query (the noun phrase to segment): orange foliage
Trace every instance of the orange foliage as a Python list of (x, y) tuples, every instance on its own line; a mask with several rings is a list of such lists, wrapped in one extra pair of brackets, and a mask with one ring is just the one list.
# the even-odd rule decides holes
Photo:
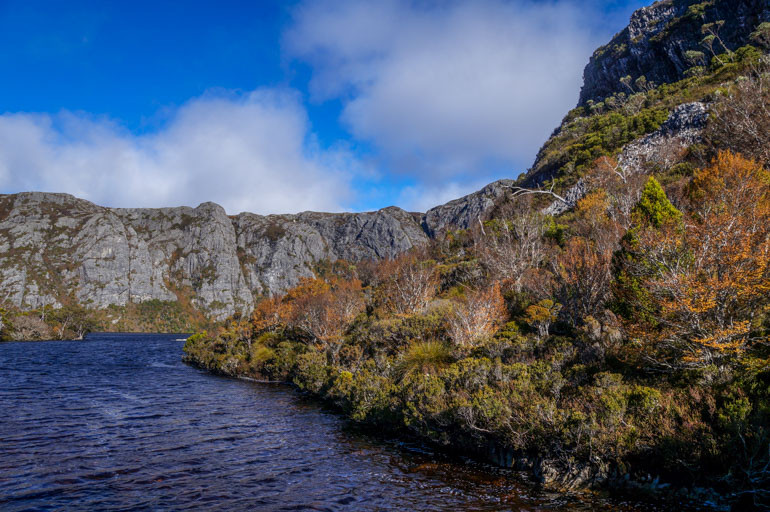
[(252, 325), (256, 331), (263, 331), (274, 327), (280, 324), (282, 320), (281, 309), (281, 302), (280, 298), (270, 297), (272, 298), (266, 298), (259, 302), (252, 314), (251, 321)]
[(289, 326), (302, 329), (322, 342), (327, 344), (339, 342), (348, 325), (364, 307), (363, 295), (360, 281), (356, 279), (346, 280), (334, 278), (328, 282), (318, 279), (308, 279), (302, 280), (298, 286), (290, 290), (284, 298), (283, 302), (287, 309), (287, 322)]
[(566, 244), (564, 249), (557, 259), (555, 272), (556, 290), (556, 296), (563, 306), (565, 315), (576, 325), (589, 316), (597, 316), (604, 308), (604, 304), (607, 298), (611, 276), (611, 264), (612, 252), (610, 247), (601, 248), (594, 242), (582, 237), (572, 237)]
[(623, 226), (609, 216), (612, 206), (611, 199), (606, 190), (601, 188), (588, 194), (577, 202), (575, 211), (576, 223), (576, 229), (581, 236), (594, 241), (599, 252), (610, 252), (615, 250), (624, 230)]
[(711, 166), (696, 173), (690, 191), (694, 211), (684, 231), (672, 227), (658, 231), (650, 230), (640, 234), (640, 242), (650, 248), (645, 265), (654, 270), (643, 277), (641, 285), (650, 292), (652, 326), (649, 321), (629, 325), (631, 334), (650, 345), (668, 351), (673, 347), (685, 365), (699, 365), (722, 361), (732, 356), (739, 356), (754, 340), (752, 322), (759, 311), (770, 302), (770, 174), (755, 162), (729, 152), (722, 152)]
[(365, 307), (361, 282), (356, 279), (342, 279), (335, 277), (327, 281), (314, 278), (303, 278), (297, 286), (291, 289), (282, 297), (266, 299), (259, 303), (252, 316), (252, 326), (257, 331), (269, 329), (280, 325), (302, 330), (324, 345), (331, 346), (338, 346), (348, 326)]
[(525, 316), (526, 321), (533, 327), (537, 329), (539, 337), (543, 338), (549, 335), (549, 328), (552, 322), (557, 320), (561, 305), (556, 303), (549, 299), (545, 299), (535, 304), (531, 305), (526, 309)]

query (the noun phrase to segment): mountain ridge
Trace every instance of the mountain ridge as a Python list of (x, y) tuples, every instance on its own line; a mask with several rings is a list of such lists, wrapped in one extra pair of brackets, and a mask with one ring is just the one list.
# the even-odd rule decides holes
[(297, 284), (301, 278), (315, 276), (315, 266), (325, 261), (391, 258), (423, 244), (449, 228), (467, 228), (500, 195), (500, 188), (491, 184), (483, 189), (419, 215), (393, 206), (374, 211), (354, 213), (301, 212), (294, 214), (259, 215), (247, 212), (229, 216), (217, 203), (205, 202), (195, 207), (186, 206), (155, 208), (110, 208), (65, 193), (27, 192), (0, 195), (0, 288), (5, 292), (0, 300), (24, 311), (50, 305), (57, 308), (70, 299), (95, 310), (154, 300), (179, 301), (188, 294), (194, 306), (217, 320), (249, 311), (260, 297), (278, 294)]

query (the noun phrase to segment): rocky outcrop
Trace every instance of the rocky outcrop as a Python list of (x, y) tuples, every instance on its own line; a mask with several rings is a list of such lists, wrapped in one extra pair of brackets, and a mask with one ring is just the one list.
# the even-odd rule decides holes
[(36, 308), (49, 304), (58, 307), (63, 301), (74, 300), (92, 309), (154, 300), (174, 301), (186, 296), (196, 308), (213, 318), (221, 319), (238, 311), (250, 311), (257, 296), (279, 293), (296, 284), (300, 277), (313, 275), (314, 268), (323, 261), (392, 257), (428, 240), (416, 216), (396, 208), (357, 214), (302, 213), (297, 215), (261, 216), (245, 213), (231, 218), (216, 204), (204, 203), (196, 208), (124, 209), (105, 208), (66, 194), (22, 193), (0, 197), (0, 301), (23, 309)]
[[(596, 50), (584, 72), (584, 83), (580, 97), (579, 106), (591, 101), (601, 101), (605, 98), (619, 92), (627, 93), (641, 85), (634, 85), (640, 77), (645, 77), (646, 82), (659, 85), (682, 79), (688, 69), (698, 65), (707, 65), (715, 54), (723, 53), (727, 49), (734, 50), (749, 43), (751, 35), (759, 23), (770, 21), (770, 6), (766, 0), (663, 0), (634, 12), (628, 26), (614, 37), (608, 44)], [(704, 26), (711, 23), (721, 23), (713, 28), (718, 38), (714, 40), (711, 48), (703, 44)], [(630, 76), (629, 85), (624, 85), (620, 80)]]
[(467, 229), (474, 223), (478, 222), (500, 199), (510, 192), (510, 188), (516, 181), (508, 179), (504, 179), (491, 183), (478, 191), (431, 209), (424, 215), (422, 223), (425, 230), (432, 238), (450, 229)]
[(702, 132), (708, 120), (708, 113), (707, 106), (701, 102), (694, 102), (678, 106), (670, 115), (666, 122), (656, 131), (644, 137), (625, 146), (618, 158), (619, 164), (625, 169), (627, 173), (634, 174), (645, 172), (650, 165), (658, 165), (666, 168), (679, 159), (686, 148), (700, 141)]
[[(701, 141), (702, 132), (708, 120), (708, 110), (706, 104), (699, 102), (693, 102), (676, 107), (658, 130), (626, 145), (618, 157), (618, 163), (626, 176), (645, 173), (655, 166), (666, 168), (679, 161), (687, 148)], [(581, 178), (562, 195), (565, 201), (555, 200), (541, 212), (546, 215), (558, 215), (572, 209), (589, 191), (586, 181)]]
[(398, 208), (390, 207), (375, 212), (331, 214), (326, 213), (306, 212), (294, 215), (278, 215), (262, 216), (246, 213), (236, 216), (233, 220), (237, 236), (237, 244), (244, 275), (251, 290), (263, 294), (275, 294), (297, 284), (299, 278), (312, 276), (315, 267), (324, 261), (391, 258), (416, 246), (425, 244), (428, 239), (415, 216)]
[(558, 215), (572, 209), (577, 205), (578, 201), (586, 195), (587, 191), (587, 185), (583, 179), (579, 179), (575, 185), (569, 188), (563, 196), (564, 201), (560, 200), (553, 201), (549, 206), (542, 210), (543, 215)]
[[(539, 187), (558, 179), (565, 188), (573, 185), (597, 156), (618, 156), (623, 164), (637, 171), (649, 162), (665, 163), (677, 144), (684, 146), (692, 144), (707, 120), (702, 103), (693, 103), (691, 112), (677, 109), (675, 103), (695, 100), (711, 101), (719, 94), (718, 87), (725, 84), (757, 57), (758, 49), (767, 50), (770, 43), (770, 1), (763, 0), (662, 0), (634, 12), (627, 27), (594, 53), (584, 71), (584, 82), (578, 107), (570, 111), (539, 151), (535, 161), (518, 185), (525, 187)], [(679, 81), (691, 75), (694, 79), (669, 88), (659, 86)], [(658, 125), (666, 112), (672, 116), (663, 128)], [(549, 212), (560, 213), (558, 205)], [(743, 49), (748, 44), (754, 45), (754, 49)], [(682, 126), (675, 125), (681, 119)]]

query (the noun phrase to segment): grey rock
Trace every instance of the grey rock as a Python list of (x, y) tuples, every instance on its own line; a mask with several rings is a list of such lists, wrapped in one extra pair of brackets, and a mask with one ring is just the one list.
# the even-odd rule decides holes
[[(66, 194), (26, 193), (0, 196), (0, 300), (27, 310), (48, 305), (58, 308), (69, 295), (87, 307), (98, 308), (153, 300), (174, 301), (186, 293), (197, 308), (213, 318), (222, 319), (234, 313), (250, 311), (258, 297), (278, 294), (297, 284), (302, 277), (311, 277), (324, 261), (392, 258), (452, 229), (466, 229), (489, 216), (491, 210), (510, 193), (514, 180), (499, 180), (478, 191), (435, 208), (422, 215), (391, 207), (374, 212), (337, 214), (306, 212), (294, 215), (259, 215), (244, 213), (229, 218), (220, 206), (206, 202), (196, 208), (124, 209), (105, 208)], [(658, 131), (625, 147), (620, 158), (622, 165), (640, 169), (670, 143), (690, 144), (697, 140), (707, 117), (706, 105), (694, 103), (678, 107)], [(566, 202), (556, 201), (543, 211), (554, 216), (572, 208), (588, 191), (583, 179), (564, 194)]]
[(577, 183), (568, 189), (566, 193), (562, 196), (566, 201), (557, 200), (553, 201), (549, 206), (542, 210), (542, 213), (546, 215), (558, 215), (572, 209), (577, 205), (578, 201), (586, 195), (587, 191), (587, 186), (584, 180), (580, 178)]
[(246, 213), (230, 218), (218, 204), (204, 203), (196, 208), (125, 209), (105, 208), (66, 194), (21, 193), (0, 196), (0, 300), (24, 309), (37, 308), (47, 304), (59, 307), (64, 299), (71, 296), (86, 307), (97, 308), (154, 300), (173, 301), (188, 293), (192, 304), (212, 318), (222, 319), (238, 311), (247, 312), (252, 309), (257, 296), (279, 293), (296, 284), (301, 277), (313, 275), (314, 269), (323, 261), (392, 257), (428, 241), (417, 216), (396, 208), (357, 214), (330, 214), (307, 212), (296, 215), (261, 216)]
[(504, 179), (491, 183), (478, 191), (431, 209), (423, 216), (422, 225), (428, 235), (434, 237), (450, 229), (466, 229), (484, 217), (504, 196), (510, 192), (510, 187), (515, 184), (515, 180)]
[(680, 105), (673, 111), (665, 122), (661, 126), (658, 132), (663, 135), (676, 135), (682, 137), (688, 136), (688, 132), (696, 136), (706, 126), (709, 115), (707, 106), (701, 102), (693, 102)]
[[(697, 102), (680, 105), (676, 108), (658, 130), (626, 145), (622, 150), (618, 160), (619, 165), (625, 170), (628, 176), (647, 172), (649, 164), (670, 165), (683, 149), (700, 141), (702, 133), (708, 119), (708, 107), (703, 103)], [(574, 208), (579, 200), (583, 198), (589, 191), (588, 186), (582, 178), (562, 195), (566, 201), (555, 200), (541, 212), (547, 215), (558, 215)]]
[(649, 164), (656, 164), (667, 167), (673, 163), (685, 148), (701, 141), (702, 132), (708, 119), (708, 110), (706, 105), (700, 101), (681, 105), (674, 110), (658, 130), (638, 140), (632, 142), (624, 147), (618, 159), (620, 166), (624, 168), (629, 175), (645, 173)]
[(354, 262), (366, 259), (392, 258), (414, 247), (426, 244), (429, 240), (414, 215), (398, 208), (390, 207), (375, 212), (331, 214), (327, 213), (306, 212), (294, 215), (277, 215), (261, 216), (249, 213), (240, 214), (233, 219), (237, 237), (237, 248), (240, 253), (243, 272), (250, 289), (259, 294), (268, 295), (279, 293), (297, 284), (300, 278), (312, 276), (317, 265), (325, 261), (335, 261), (341, 259)]
[[(630, 76), (633, 83), (643, 75), (648, 83), (661, 84), (673, 82), (682, 79), (693, 64), (686, 56), (687, 51), (703, 51), (708, 60), (711, 56), (701, 43), (703, 36), (701, 28), (704, 24), (724, 20), (724, 24), (719, 30), (719, 37), (731, 51), (750, 43), (750, 35), (759, 23), (770, 20), (770, 7), (766, 0), (716, 0), (710, 3), (705, 3), (702, 15), (687, 11), (694, 2), (662, 0), (634, 12), (627, 27), (619, 33), (606, 45), (596, 50), (584, 71), (584, 83), (580, 97), (579, 105), (585, 105), (589, 100), (600, 101), (617, 92), (631, 92), (620, 81), (622, 77)], [(718, 52), (725, 51), (719, 46)]]

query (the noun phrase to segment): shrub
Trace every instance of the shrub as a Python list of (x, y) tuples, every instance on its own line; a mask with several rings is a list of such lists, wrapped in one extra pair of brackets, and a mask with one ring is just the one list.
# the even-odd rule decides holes
[(552, 299), (544, 299), (536, 304), (529, 306), (526, 310), (526, 320), (528, 324), (538, 331), (538, 335), (542, 338), (548, 336), (550, 325), (558, 318), (558, 314), (561, 308), (561, 304), (556, 304)]
[(413, 342), (402, 355), (396, 367), (396, 374), (400, 381), (412, 375), (419, 374), (435, 373), (441, 368), (451, 361), (451, 350), (446, 344), (439, 341)]
[(632, 227), (633, 235), (625, 244), (626, 254), (620, 260), (620, 273), (615, 294), (623, 306), (627, 329), (633, 339), (642, 345), (645, 357), (662, 369), (703, 368), (714, 364), (720, 369), (732, 365), (755, 343), (764, 340), (752, 324), (755, 314), (768, 306), (770, 287), (770, 175), (758, 164), (731, 153), (720, 153), (711, 166), (695, 173), (690, 190), (692, 212), (683, 228), (680, 221), (682, 214), (673, 208), (657, 188), (642, 201), (636, 211), (637, 225)]
[(309, 351), (298, 356), (293, 379), (294, 384), (300, 389), (315, 394), (319, 394), (327, 383), (329, 374), (329, 368), (327, 364), (327, 359), (324, 353), (317, 351)]

